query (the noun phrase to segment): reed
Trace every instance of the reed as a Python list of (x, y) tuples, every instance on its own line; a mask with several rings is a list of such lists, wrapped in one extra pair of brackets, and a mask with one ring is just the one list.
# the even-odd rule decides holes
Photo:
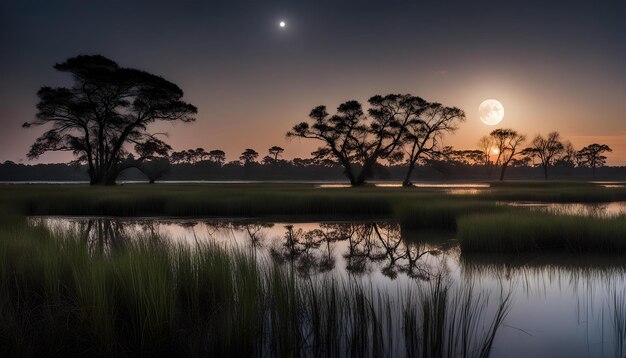
[(228, 249), (211, 242), (193, 245), (173, 244), (166, 238), (155, 235), (138, 235), (106, 251), (94, 249), (88, 240), (79, 233), (45, 228), (41, 225), (12, 221), (0, 227), (0, 339), (0, 354), (27, 356), (45, 354), (107, 356), (129, 355), (252, 356), (413, 356), (422, 352), (463, 352), (467, 356), (483, 356), (491, 350), (494, 336), (508, 307), (508, 300), (502, 297), (492, 314), (485, 314), (486, 293), (478, 295), (439, 279), (434, 283), (413, 286), (403, 295), (396, 297), (356, 280), (324, 276), (306, 280), (286, 268), (237, 249)]
[(626, 253), (626, 219), (622, 216), (614, 217), (580, 216), (524, 211), (508, 212), (470, 215), (459, 219), (457, 234), (462, 252), (518, 253), (532, 251), (563, 251), (573, 253)]

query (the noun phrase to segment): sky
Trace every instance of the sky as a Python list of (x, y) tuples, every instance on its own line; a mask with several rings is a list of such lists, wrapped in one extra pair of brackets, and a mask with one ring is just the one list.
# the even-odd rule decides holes
[[(321, 104), (331, 109), (351, 98), (365, 103), (372, 94), (409, 93), (431, 101), (464, 109), (468, 119), (455, 134), (445, 137), (444, 144), (460, 149), (474, 149), (479, 138), (497, 127), (510, 127), (531, 137), (557, 130), (579, 148), (595, 142), (607, 144), (614, 149), (607, 163), (626, 166), (626, 0), (485, 1), (331, 0), (299, 1), (101, 1), (55, 1), (3, 0), (0, 6), (0, 160), (24, 161), (30, 145), (43, 129), (22, 129), (21, 124), (34, 118), (39, 87), (69, 85), (68, 75), (56, 72), (51, 66), (79, 54), (102, 54), (123, 66), (141, 69), (159, 75), (179, 85), (185, 92), (184, 99), (198, 107), (197, 121), (191, 124), (157, 125), (150, 130), (169, 132), (168, 142), (177, 150), (200, 147), (225, 150), (228, 160), (235, 160), (245, 148), (253, 148), (264, 156), (271, 145), (285, 147), (284, 158), (307, 157), (319, 144), (312, 140), (286, 139), (284, 134), (296, 123), (307, 120), (310, 109)], [(496, 126), (487, 126), (479, 120), (478, 104), (492, 97), (504, 105), (504, 119)], [(35, 162), (63, 162), (72, 159), (69, 153), (50, 153)]]

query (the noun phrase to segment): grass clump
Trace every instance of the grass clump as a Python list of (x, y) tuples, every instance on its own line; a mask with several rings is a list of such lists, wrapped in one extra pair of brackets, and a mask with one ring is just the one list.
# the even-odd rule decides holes
[(398, 207), (395, 212), (395, 216), (400, 220), (403, 228), (410, 229), (440, 229), (455, 230), (457, 226), (457, 219), (470, 214), (495, 212), (502, 209), (502, 205), (498, 205), (494, 202), (477, 201), (451, 200), (450, 199), (436, 201), (406, 204)]
[(516, 253), (532, 251), (564, 251), (574, 253), (585, 253), (589, 252), (606, 253), (626, 253), (626, 221), (624, 217), (608, 217), (563, 215), (526, 211), (511, 212), (471, 215), (459, 219), (457, 236), (462, 251), (468, 253), (473, 252)]

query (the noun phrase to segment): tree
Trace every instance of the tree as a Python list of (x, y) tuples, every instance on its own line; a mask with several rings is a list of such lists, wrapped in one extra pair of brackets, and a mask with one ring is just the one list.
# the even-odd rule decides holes
[(194, 163), (194, 165), (197, 161), (197, 155), (196, 150), (192, 149), (188, 149), (187, 151), (186, 149), (184, 156), (185, 154), (186, 161), (189, 163)]
[(163, 157), (159, 157), (144, 161), (138, 165), (138, 169), (148, 177), (150, 184), (153, 184), (157, 180), (161, 178), (171, 170), (171, 166), (170, 162), (167, 158)]
[(276, 146), (272, 146), (272, 147), (268, 149), (269, 155), (273, 157), (274, 162), (275, 164), (278, 160), (278, 158), (284, 151), (284, 149), (280, 147)]
[(451, 150), (449, 151), (445, 150), (445, 156), (449, 162), (455, 164), (470, 165), (474, 165), (483, 164), (484, 160), (484, 154), (482, 150)]
[(268, 155), (267, 155), (262, 158), (261, 163), (264, 165), (268, 165), (275, 164), (276, 162), (274, 158)]
[(497, 158), (495, 163), (501, 167), (500, 181), (503, 181), (506, 169), (509, 164), (521, 151), (519, 148), (526, 138), (526, 136), (518, 133), (512, 129), (501, 129), (496, 129), (490, 133), (493, 143), (497, 152)]
[(215, 150), (211, 150), (208, 154), (209, 160), (221, 167), (224, 164), (225, 160), (225, 152), (221, 150), (217, 149)]
[[(50, 124), (52, 128), (44, 132), (31, 147), (27, 157), (32, 160), (49, 151), (69, 151), (76, 155), (76, 163), (86, 163), (91, 184), (114, 184), (118, 175), (124, 168), (119, 165), (128, 153), (127, 145), (144, 146), (156, 148), (161, 152), (169, 148), (160, 148), (167, 145), (147, 130), (149, 125), (156, 122), (192, 122), (197, 111), (196, 107), (181, 100), (183, 92), (178, 86), (158, 76), (139, 70), (121, 67), (113, 61), (100, 55), (90, 56), (81, 55), (54, 66), (56, 70), (71, 74), (74, 84), (70, 87), (42, 87), (38, 92), (39, 102), (37, 106), (38, 112), (35, 120), (23, 124), (25, 128)], [(145, 157), (140, 156), (137, 160), (142, 161)]]
[(425, 102), (422, 98), (409, 95), (390, 94), (385, 96), (375, 95), (368, 100), (370, 107), (366, 114), (358, 101), (353, 100), (342, 103), (338, 106), (336, 114), (331, 116), (327, 111), (325, 106), (319, 106), (312, 109), (309, 115), (311, 123), (303, 122), (296, 125), (287, 134), (288, 138), (296, 137), (319, 140), (324, 144), (316, 150), (313, 155), (320, 161), (332, 158), (344, 167), (346, 175), (354, 187), (364, 184), (374, 165), (379, 160), (386, 159), (395, 152), (400, 144), (407, 126), (412, 121), (418, 120)]
[(487, 166), (491, 165), (491, 159), (490, 159), (492, 152), (494, 148), (493, 147), (494, 143), (493, 142), (493, 138), (490, 136), (484, 136), (479, 139), (479, 140), (477, 145), (479, 150), (482, 152), (483, 158), (483, 164)]
[(176, 151), (172, 153), (171, 154), (170, 156), (171, 162), (176, 164), (186, 162), (186, 152), (184, 151)]
[(198, 161), (202, 161), (206, 159), (208, 157), (209, 153), (206, 152), (204, 148), (199, 147), (194, 150), (194, 156), (197, 162)]
[(241, 154), (240, 159), (243, 163), (247, 166), (252, 163), (256, 160), (259, 154), (255, 150), (248, 148)]
[(578, 151), (577, 155), (579, 162), (580, 166), (592, 168), (592, 173), (594, 177), (596, 169), (605, 165), (607, 157), (602, 154), (608, 152), (612, 152), (612, 149), (608, 145), (595, 143), (585, 147)]
[(526, 150), (529, 156), (538, 158), (543, 169), (544, 173), (544, 179), (548, 180), (548, 170), (550, 166), (552, 166), (559, 156), (564, 150), (564, 146), (561, 141), (560, 134), (555, 131), (548, 134), (547, 139), (538, 134), (532, 141), (531, 146)]
[(465, 120), (465, 114), (461, 109), (454, 107), (446, 107), (438, 103), (427, 103), (425, 102), (416, 104), (422, 107), (415, 112), (419, 112), (419, 117), (409, 122), (404, 133), (403, 140), (403, 148), (408, 155), (408, 169), (405, 178), (403, 182), (403, 186), (412, 186), (410, 179), (415, 166), (418, 161), (425, 156), (429, 157), (440, 152), (441, 148), (439, 148), (441, 140), (444, 134), (451, 133), (457, 130), (459, 123)]
[(563, 149), (562, 153), (559, 157), (555, 162), (556, 167), (557, 166), (569, 167), (571, 168), (575, 167), (577, 163), (577, 152), (575, 148), (571, 142), (566, 140), (563, 144)]

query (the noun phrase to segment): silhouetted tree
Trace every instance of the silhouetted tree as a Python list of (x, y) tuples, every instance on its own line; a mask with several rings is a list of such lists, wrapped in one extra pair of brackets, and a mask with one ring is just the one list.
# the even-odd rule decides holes
[(71, 151), (76, 157), (76, 161), (87, 164), (91, 184), (114, 184), (119, 173), (123, 168), (118, 167), (122, 158), (126, 157), (127, 144), (156, 148), (167, 145), (146, 130), (149, 125), (158, 121), (175, 121), (190, 122), (195, 120), (193, 116), (197, 111), (196, 107), (181, 100), (183, 92), (178, 86), (158, 76), (134, 69), (120, 67), (117, 63), (100, 55), (90, 56), (81, 55), (54, 66), (58, 71), (70, 73), (74, 82), (72, 87), (42, 87), (37, 94), (39, 98), (37, 118), (33, 121), (24, 123), (24, 127), (40, 126), (50, 124), (52, 128), (43, 133), (32, 146), (28, 154), (29, 159), (36, 158), (48, 151)]
[(210, 160), (215, 163), (220, 167), (224, 164), (225, 160), (225, 152), (221, 150), (217, 149), (218, 150), (211, 150), (208, 154), (209, 160)]
[(209, 155), (204, 148), (199, 147), (194, 150), (194, 156), (196, 160), (197, 161), (202, 161), (206, 159)]
[(187, 162), (192, 163), (193, 163), (197, 162), (196, 151), (193, 149), (189, 149), (184, 152), (185, 157)]
[(440, 145), (441, 139), (445, 134), (454, 132), (458, 127), (459, 123), (465, 120), (465, 114), (461, 109), (454, 107), (447, 107), (437, 103), (428, 103), (424, 101), (422, 102), (415, 102), (416, 110), (419, 117), (408, 122), (403, 138), (403, 148), (408, 155), (408, 169), (405, 178), (403, 182), (403, 186), (412, 186), (410, 179), (416, 163), (425, 156), (429, 157), (441, 150)]
[(144, 161), (138, 165), (138, 169), (148, 177), (150, 185), (154, 183), (165, 175), (171, 171), (171, 165), (168, 159), (163, 157), (159, 157)]
[(446, 152), (446, 156), (449, 162), (454, 163), (466, 165), (475, 165), (484, 163), (484, 153), (480, 150), (451, 150)]
[(527, 137), (518, 133), (512, 129), (501, 129), (496, 129), (490, 133), (490, 137), (492, 138), (494, 146), (498, 152), (497, 155), (496, 164), (501, 167), (500, 181), (504, 181), (504, 175), (507, 167), (512, 160), (521, 153), (520, 147)]
[(277, 163), (278, 158), (284, 151), (284, 149), (280, 147), (276, 146), (272, 146), (272, 147), (268, 149), (269, 155), (273, 157), (275, 163), (276, 161)]
[(375, 95), (368, 100), (370, 107), (365, 115), (361, 104), (357, 101), (348, 101), (339, 105), (336, 114), (331, 116), (327, 111), (325, 106), (318, 106), (309, 113), (312, 123), (303, 122), (294, 126), (287, 134), (288, 137), (295, 137), (315, 139), (322, 141), (324, 145), (314, 152), (318, 160), (333, 158), (344, 167), (346, 175), (353, 186), (362, 186), (377, 160), (386, 159), (398, 149), (408, 124), (413, 121), (418, 120), (425, 101), (421, 98), (409, 95), (390, 94), (385, 96)]
[(244, 164), (244, 165), (248, 165), (254, 162), (255, 162), (258, 157), (259, 154), (255, 150), (248, 148), (241, 154), (240, 159)]
[(566, 140), (563, 144), (563, 150), (560, 156), (556, 160), (554, 165), (557, 166), (567, 167), (574, 168), (577, 164), (577, 152), (572, 143)]
[(171, 162), (176, 164), (181, 163), (186, 161), (186, 155), (185, 151), (176, 151), (172, 153), (171, 152), (170, 158)]
[(491, 160), (490, 158), (494, 148), (493, 147), (494, 143), (493, 142), (493, 138), (490, 136), (484, 136), (479, 139), (477, 146), (478, 146), (478, 150), (480, 150), (483, 154), (483, 164), (487, 166), (491, 164)]
[(552, 166), (564, 149), (563, 143), (561, 141), (560, 134), (555, 131), (548, 134), (547, 139), (538, 134), (532, 141), (530, 146), (527, 150), (528, 155), (539, 159), (541, 165), (544, 171), (544, 179), (548, 180), (548, 170), (550, 166)]
[(602, 154), (608, 152), (612, 152), (612, 149), (608, 145), (595, 143), (585, 147), (578, 151), (577, 155), (579, 162), (580, 166), (592, 168), (592, 172), (595, 177), (595, 169), (605, 165), (607, 157)]

